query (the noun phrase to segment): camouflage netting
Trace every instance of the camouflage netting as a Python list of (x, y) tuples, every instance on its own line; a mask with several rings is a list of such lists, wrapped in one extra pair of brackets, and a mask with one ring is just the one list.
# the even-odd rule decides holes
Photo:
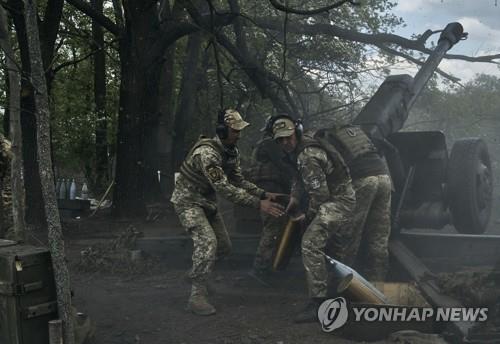
[(141, 237), (142, 233), (136, 229), (133, 225), (130, 225), (113, 240), (87, 247), (80, 252), (80, 258), (76, 265), (78, 270), (88, 272), (107, 272), (121, 274), (134, 274), (150, 272), (156, 264), (151, 257), (144, 257), (141, 251), (135, 250), (135, 245), (137, 238)]

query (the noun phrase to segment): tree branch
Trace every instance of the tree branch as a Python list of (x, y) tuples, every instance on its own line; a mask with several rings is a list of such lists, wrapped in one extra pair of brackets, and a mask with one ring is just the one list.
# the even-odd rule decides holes
[[(75, 65), (89, 58), (94, 55), (97, 51), (105, 50), (105, 47), (100, 47), (100, 48), (92, 50), (92, 51), (76, 59), (62, 63), (57, 66), (53, 69), (53, 73), (54, 75), (59, 71), (64, 68), (70, 66)], [(114, 41), (105, 44), (108, 46)]]
[(61, 20), (64, 0), (52, 0), (48, 1), (45, 9), (45, 16), (42, 24), (40, 28), (41, 34), (44, 38), (42, 42), (45, 46), (42, 52), (46, 54), (48, 56), (43, 56), (45, 64), (46, 65), (50, 64), (53, 56), (53, 48), (55, 44), (57, 37)]
[(316, 9), (310, 10), (302, 10), (289, 7), (282, 4), (276, 0), (269, 0), (272, 6), (277, 9), (284, 12), (302, 15), (313, 15), (321, 13), (330, 11), (332, 9), (337, 8), (349, 2), (351, 5), (359, 5), (361, 4), (353, 0), (342, 0), (327, 6)]
[[(243, 31), (243, 27), (242, 18), (238, 17), (234, 21), (233, 25), (236, 38), (236, 44), (239, 49), (244, 53), (248, 53), (248, 49), (245, 37)], [(232, 13), (239, 15), (241, 11), (239, 5), (238, 0), (229, 0), (230, 9)]]
[(334, 112), (343, 108), (345, 108), (353, 105), (360, 102), (367, 101), (371, 98), (369, 97), (366, 97), (359, 99), (348, 103), (336, 106), (310, 114), (309, 113), (309, 118), (318, 116), (326, 113), (333, 112)]
[[(420, 66), (424, 65), (424, 62), (421, 61), (409, 55), (388, 47), (384, 45), (380, 44), (381, 45), (376, 45), (378, 48), (388, 53), (389, 54), (402, 57), (407, 60), (411, 62)], [(464, 86), (459, 83), (461, 79), (454, 76), (445, 72), (438, 68), (436, 68), (436, 72), (446, 78), (455, 83), (457, 83), (462, 86)]]
[[(219, 43), (229, 52), (242, 68), (250, 79), (251, 79), (259, 90), (263, 97), (266, 97), (270, 99), (275, 107), (281, 111), (293, 115), (293, 117), (300, 117), (297, 108), (293, 99), (280, 78), (265, 70), (262, 66), (260, 66), (247, 55), (243, 55), (237, 48), (227, 37), (220, 33), (216, 33), (215, 35)], [(269, 80), (275, 82), (277, 85), (284, 93), (289, 105), (281, 99), (274, 88), (269, 84)]]
[[(315, 35), (328, 35), (337, 37), (345, 40), (368, 44), (376, 46), (382, 44), (396, 44), (403, 48), (422, 52), (428, 54), (432, 53), (431, 49), (425, 47), (425, 42), (433, 32), (428, 30), (417, 39), (409, 39), (396, 35), (388, 33), (379, 33), (371, 34), (345, 29), (335, 25), (325, 24), (302, 24), (296, 23), (289, 23), (287, 27), (288, 31), (296, 34)], [(453, 59), (458, 59), (473, 62), (484, 62), (500, 64), (496, 59), (500, 59), (500, 54), (473, 57), (462, 55), (446, 54), (444, 58)], [(252, 21), (262, 28), (281, 32), (282, 28), (279, 17), (266, 17), (264, 18), (256, 18)]]
[(85, 1), (81, 0), (65, 0), (71, 5), (90, 17), (96, 21), (106, 29), (115, 35), (120, 37), (121, 32), (121, 28), (106, 16), (94, 10), (90, 4)]
[[(176, 21), (169, 23), (162, 28), (162, 35), (153, 46), (148, 56), (154, 57), (158, 56), (162, 56), (164, 51), (173, 43), (183, 36), (199, 31), (201, 27), (206, 27), (212, 25), (215, 27), (220, 27), (230, 25), (237, 16), (236, 14), (230, 13), (215, 13), (212, 21), (211, 15), (200, 15), (196, 25), (188, 22)], [(186, 3), (186, 0), (182, 0), (181, 3)], [(185, 5), (189, 7), (189, 4)]]
[[(278, 77), (253, 60), (248, 54), (244, 54), (223, 34), (217, 31), (213, 31), (211, 23), (205, 23), (197, 8), (188, 0), (182, 0), (183, 4), (190, 15), (197, 24), (206, 31), (214, 35), (218, 42), (229, 52), (242, 68), (250, 79), (254, 82), (256, 86), (264, 97), (268, 97), (276, 108), (295, 117), (299, 117), (299, 112), (294, 100), (283, 81)], [(286, 102), (281, 99), (276, 89), (268, 82), (273, 81), (283, 93), (288, 102)]]

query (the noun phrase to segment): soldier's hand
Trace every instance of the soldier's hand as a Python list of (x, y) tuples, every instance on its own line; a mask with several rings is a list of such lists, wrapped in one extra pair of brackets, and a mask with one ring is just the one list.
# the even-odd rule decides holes
[(277, 203), (275, 203), (267, 199), (265, 199), (260, 201), (260, 210), (265, 213), (275, 217), (279, 217), (284, 215), (285, 214), (283, 206)]

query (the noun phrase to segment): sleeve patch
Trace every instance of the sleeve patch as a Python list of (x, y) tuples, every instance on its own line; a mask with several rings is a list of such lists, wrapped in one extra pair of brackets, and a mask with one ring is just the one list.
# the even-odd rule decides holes
[(310, 185), (311, 189), (316, 189), (320, 188), (321, 184), (321, 183), (319, 178), (312, 178), (310, 181)]
[(207, 172), (208, 176), (212, 182), (216, 182), (221, 180), (222, 179), (224, 174), (220, 167), (214, 166), (210, 166), (212, 167), (208, 167)]

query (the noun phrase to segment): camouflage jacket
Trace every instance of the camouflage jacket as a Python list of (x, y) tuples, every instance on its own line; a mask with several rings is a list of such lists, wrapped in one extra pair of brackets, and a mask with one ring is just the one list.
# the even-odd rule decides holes
[(264, 191), (244, 178), (241, 172), (239, 150), (235, 147), (225, 147), (217, 136), (213, 139), (201, 138), (192, 148), (182, 166), (180, 174), (177, 179), (171, 201), (179, 207), (188, 207), (193, 204), (209, 209), (216, 210), (216, 194), (236, 204), (258, 208), (260, 207), (260, 199)]
[(309, 146), (297, 154), (297, 168), (300, 178), (296, 179), (292, 188), (292, 195), (299, 200), (305, 192), (309, 200), (308, 208), (306, 214), (309, 219), (313, 218), (317, 212), (321, 204), (334, 200), (336, 196), (341, 194), (349, 190), (352, 182), (350, 177), (346, 176), (333, 186), (330, 177), (334, 174), (336, 165), (331, 159), (325, 150), (318, 146)]
[(247, 171), (248, 178), (259, 186), (271, 192), (286, 193), (290, 192), (292, 182), (296, 176), (296, 172), (293, 165), (288, 159), (287, 155), (275, 141), (271, 137), (267, 137), (258, 142), (252, 153), (252, 166)]

